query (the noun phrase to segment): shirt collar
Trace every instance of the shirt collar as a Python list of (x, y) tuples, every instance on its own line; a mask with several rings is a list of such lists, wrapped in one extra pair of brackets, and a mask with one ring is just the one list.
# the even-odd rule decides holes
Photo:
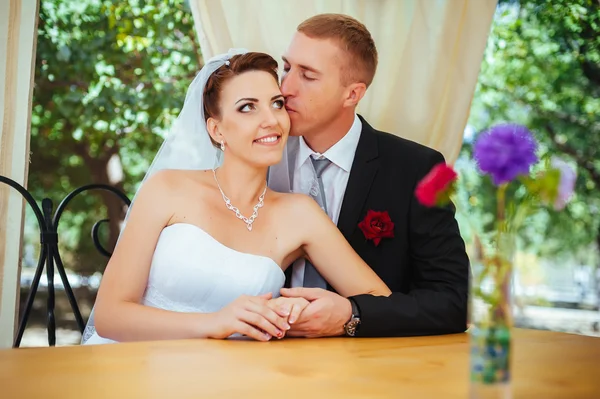
[[(347, 172), (349, 172), (351, 168), (362, 130), (362, 124), (356, 113), (355, 115), (354, 122), (346, 135), (330, 148), (322, 155), (342, 169)], [(299, 139), (299, 147), (298, 154), (296, 161), (295, 169), (299, 169), (308, 159), (311, 155), (315, 158), (319, 158), (321, 154), (314, 152), (306, 143), (302, 135)]]

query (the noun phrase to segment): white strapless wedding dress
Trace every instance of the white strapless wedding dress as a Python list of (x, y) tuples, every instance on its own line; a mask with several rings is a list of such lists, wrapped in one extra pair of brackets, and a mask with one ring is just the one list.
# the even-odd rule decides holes
[[(156, 246), (151, 265), (147, 286), (142, 301), (143, 305), (179, 312), (188, 312), (209, 313), (218, 311), (242, 295), (254, 296), (271, 292), (276, 298), (285, 281), (284, 273), (278, 264), (269, 257), (244, 253), (232, 249), (222, 244), (200, 228), (192, 224), (178, 223), (167, 227), (161, 233)], [(99, 336), (94, 329), (93, 321), (87, 326), (82, 340), (82, 344), (99, 344), (116, 342)]]

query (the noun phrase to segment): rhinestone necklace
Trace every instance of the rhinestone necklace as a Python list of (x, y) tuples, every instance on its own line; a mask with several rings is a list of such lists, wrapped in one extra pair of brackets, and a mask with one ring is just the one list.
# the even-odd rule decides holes
[(253, 214), (248, 218), (242, 215), (238, 208), (232, 205), (230, 199), (226, 196), (221, 188), (216, 175), (216, 171), (217, 170), (213, 169), (214, 178), (227, 208), (235, 213), (238, 218), (245, 222), (249, 231), (252, 231), (252, 225), (257, 217), (259, 208), (263, 207), (264, 203), (264, 199), (266, 192), (267, 188), (266, 184), (262, 193), (259, 197), (259, 201), (253, 208)]

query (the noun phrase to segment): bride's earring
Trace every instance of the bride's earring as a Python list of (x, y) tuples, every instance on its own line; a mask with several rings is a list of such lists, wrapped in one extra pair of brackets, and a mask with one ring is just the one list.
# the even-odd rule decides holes
[(224, 141), (221, 141), (220, 147), (221, 151), (225, 152), (223, 151), (225, 151), (225, 146)]

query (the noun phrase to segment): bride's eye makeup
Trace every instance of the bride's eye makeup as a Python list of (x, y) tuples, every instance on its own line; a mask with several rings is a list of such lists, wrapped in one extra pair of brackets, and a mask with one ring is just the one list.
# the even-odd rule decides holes
[[(244, 100), (248, 100), (237, 108), (238, 112), (247, 113), (256, 109), (256, 103), (259, 101), (256, 99), (241, 99), (237, 101), (239, 102)], [(271, 98), (272, 106), (277, 109), (283, 109), (285, 106), (285, 101), (283, 95), (277, 95)]]
[(239, 112), (246, 113), (250, 111), (251, 110), (255, 109), (255, 107), (254, 103), (246, 103), (237, 108)]

